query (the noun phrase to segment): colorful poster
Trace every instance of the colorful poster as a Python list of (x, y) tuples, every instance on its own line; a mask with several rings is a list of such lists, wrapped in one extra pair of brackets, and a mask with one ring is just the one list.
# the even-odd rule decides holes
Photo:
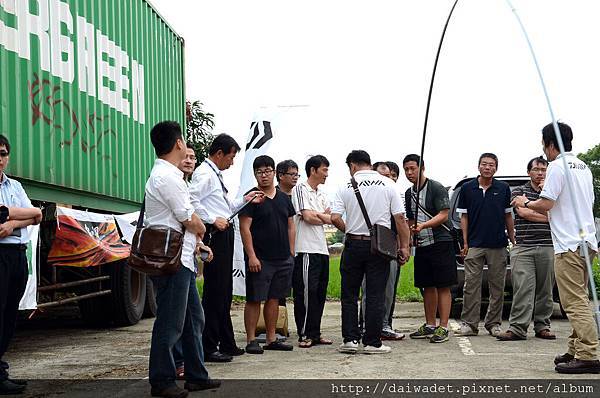
[(90, 267), (125, 259), (129, 256), (130, 246), (122, 241), (117, 230), (115, 219), (113, 215), (108, 215), (57, 207), (57, 223), (56, 234), (48, 258), (49, 264), (56, 266)]
[(38, 256), (39, 225), (32, 225), (27, 228), (30, 240), (28, 243), (27, 251), (28, 269), (28, 279), (25, 292), (19, 304), (19, 310), (31, 310), (37, 308), (37, 278)]

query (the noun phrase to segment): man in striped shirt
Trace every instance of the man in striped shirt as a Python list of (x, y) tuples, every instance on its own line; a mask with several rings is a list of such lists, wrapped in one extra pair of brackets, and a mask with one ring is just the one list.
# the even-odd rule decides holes
[[(550, 320), (553, 310), (553, 301), (552, 294), (554, 282), (553, 258), (554, 254), (548, 216), (526, 208), (521, 207), (516, 209), (515, 223), (516, 237), (516, 244), (511, 251), (513, 298), (509, 321), (510, 325), (509, 329), (497, 336), (498, 340), (503, 341), (526, 340), (527, 332), (533, 314), (535, 336), (544, 339), (556, 339), (555, 335), (550, 331)], [(511, 200), (518, 196), (526, 196), (528, 200), (533, 201), (538, 199), (543, 187), (548, 163), (543, 157), (531, 159), (526, 167), (531, 180), (525, 184), (513, 190)]]

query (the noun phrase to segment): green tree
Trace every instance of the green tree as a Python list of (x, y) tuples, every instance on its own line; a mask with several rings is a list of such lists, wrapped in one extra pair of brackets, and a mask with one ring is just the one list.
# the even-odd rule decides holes
[(199, 101), (189, 102), (191, 101), (186, 101), (186, 117), (187, 125), (186, 129), (187, 137), (187, 141), (192, 144), (197, 158), (197, 162), (200, 163), (204, 161), (208, 155), (209, 148), (214, 138), (212, 131), (214, 124), (214, 114), (207, 112), (203, 109), (203, 104)]
[(594, 217), (600, 217), (600, 144), (599, 144), (584, 153), (580, 153), (577, 157), (586, 163), (592, 172), (595, 198), (594, 209)]

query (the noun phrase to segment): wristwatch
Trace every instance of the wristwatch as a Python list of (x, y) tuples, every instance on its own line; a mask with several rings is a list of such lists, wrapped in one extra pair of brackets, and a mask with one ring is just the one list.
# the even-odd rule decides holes
[(528, 204), (532, 201), (531, 200), (527, 200), (524, 204), (524, 207), (527, 208), (528, 208)]

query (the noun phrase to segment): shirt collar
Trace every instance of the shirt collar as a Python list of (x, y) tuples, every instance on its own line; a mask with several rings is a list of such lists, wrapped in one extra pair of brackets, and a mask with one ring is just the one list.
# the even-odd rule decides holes
[(539, 193), (540, 191), (541, 193), (542, 189), (537, 190), (533, 187), (534, 186), (532, 185), (531, 180), (524, 184), (524, 185), (534, 191)]
[[(574, 156), (572, 152), (564, 152), (564, 156), (566, 157), (567, 156)], [(561, 153), (554, 159), (557, 160), (563, 157), (563, 153)]]
[(5, 173), (1, 173), (3, 174), (0, 177), (0, 185), (4, 185), (5, 184), (10, 185), (10, 180), (6, 174)]
[(318, 192), (318, 187), (317, 185), (317, 189), (313, 189), (310, 184), (306, 181), (302, 183), (306, 188), (309, 192)]
[(218, 167), (213, 161), (208, 158), (206, 158), (205, 161), (210, 166), (216, 171), (216, 173), (220, 175), (221, 174), (221, 170)]
[(364, 169), (366, 170), (359, 170), (355, 172), (355, 176), (359, 174), (364, 175), (362, 174), (369, 175), (375, 174), (379, 175), (380, 174), (376, 171), (372, 170), (368, 170)]
[(178, 177), (183, 179), (184, 175), (184, 173), (178, 168), (171, 163), (162, 159), (158, 158), (155, 161), (155, 166), (158, 166), (164, 168), (177, 175)]

